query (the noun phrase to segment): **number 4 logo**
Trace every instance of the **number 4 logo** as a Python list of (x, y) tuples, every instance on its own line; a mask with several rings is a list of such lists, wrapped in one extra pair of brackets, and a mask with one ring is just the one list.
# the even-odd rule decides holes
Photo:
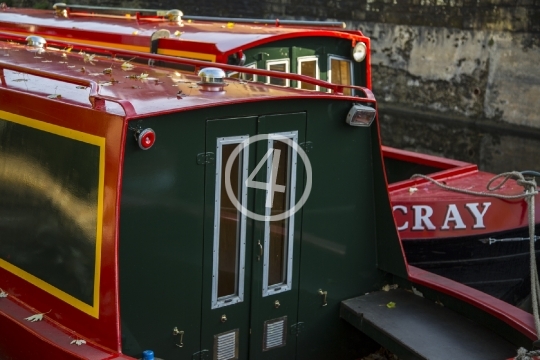
[[(266, 199), (265, 208), (273, 208), (274, 193), (277, 191), (283, 193), (286, 191), (286, 186), (276, 184), (276, 180), (278, 173), (279, 162), (281, 153), (281, 150), (277, 149), (268, 149), (267, 152), (257, 165), (253, 172), (251, 173), (246, 181), (246, 186), (252, 188), (266, 190)], [(269, 182), (265, 183), (253, 180), (256, 175), (260, 170), (263, 165), (267, 162), (270, 157), (272, 157), (272, 161), (271, 166), (268, 166), (269, 173), (267, 178)]]
[[(301, 209), (307, 200), (311, 191), (312, 185), (312, 169), (311, 164), (305, 152), (297, 143), (297, 132), (289, 132), (284, 137), (284, 133), (278, 134), (261, 134), (250, 137), (238, 145), (232, 152), (229, 157), (225, 166), (225, 188), (229, 198), (236, 208), (239, 211), (245, 216), (257, 221), (279, 221), (288, 218)], [(295, 183), (296, 154), (300, 156), (305, 167), (306, 181), (303, 193), (298, 202), (285, 211), (279, 214), (269, 215), (257, 214), (247, 209), (238, 199), (232, 189), (231, 180), (231, 171), (234, 159), (238, 157), (241, 151), (250, 145), (259, 141), (279, 141), (285, 143), (292, 149), (290, 161), (293, 168), (291, 172), (290, 179), (291, 184)], [(279, 149), (270, 148), (251, 174), (245, 182), (245, 188), (251, 188), (267, 190), (266, 203), (266, 208), (271, 208), (273, 204), (273, 199), (276, 191), (284, 193), (286, 190), (286, 186), (276, 184), (278, 172), (278, 168), (281, 152)], [(272, 155), (271, 167), (268, 167), (267, 183), (254, 181), (256, 175), (260, 170), (265, 162), (268, 162)], [(291, 205), (295, 195), (295, 185), (289, 185), (288, 191)], [(288, 169), (280, 169), (283, 171), (288, 171)]]

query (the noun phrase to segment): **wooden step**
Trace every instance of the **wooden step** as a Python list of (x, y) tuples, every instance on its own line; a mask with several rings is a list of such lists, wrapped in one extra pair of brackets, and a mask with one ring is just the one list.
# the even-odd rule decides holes
[[(513, 345), (497, 334), (453, 311), (405, 290), (398, 289), (386, 292), (380, 291), (343, 301), (341, 305), (340, 316), (383, 346), (405, 360), (414, 359), (449, 360), (463, 359), (486, 360), (507, 359), (517, 355), (517, 346)], [(386, 305), (391, 302), (395, 303), (395, 307), (390, 308)]]

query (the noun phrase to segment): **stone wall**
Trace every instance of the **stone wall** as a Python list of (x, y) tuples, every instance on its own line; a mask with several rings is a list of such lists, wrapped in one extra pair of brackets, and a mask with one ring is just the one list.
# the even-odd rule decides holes
[[(138, 0), (132, 1), (110, 0), (78, 0), (70, 3), (100, 5), (168, 9), (178, 8), (186, 14), (196, 15), (240, 17), (281, 17), (318, 20), (331, 19), (356, 23), (366, 22), (414, 26), (443, 27), (465, 30), (493, 30), (540, 33), (540, 0), (184, 0), (180, 2), (168, 0)], [(6, 0), (13, 6), (23, 6), (30, 7), (34, 5), (48, 3), (51, 7), (55, 0)]]
[(446, 117), (458, 116), (476, 121), (490, 120), (499, 121), (522, 126), (540, 128), (540, 45), (533, 43), (540, 38), (540, 34), (522, 33), (482, 30), (463, 30), (440, 27), (422, 27), (376, 23), (367, 23), (357, 25), (366, 34), (371, 37), (373, 44), (372, 64), (374, 85), (374, 91), (379, 101), (404, 108), (440, 113)]
[[(518, 163), (530, 168), (540, 169), (534, 155), (540, 147), (540, 0), (235, 0), (184, 0), (180, 3), (175, 1), (137, 0), (132, 2), (115, 0), (78, 0), (81, 4), (169, 9), (180, 8), (185, 14), (216, 16), (265, 18), (286, 18), (345, 21), (350, 29), (359, 29), (372, 38), (372, 66), (373, 90), (379, 102), (383, 142), (387, 145), (475, 162), (485, 169), (493, 171)], [(15, 6), (45, 6), (53, 3), (46, 0), (11, 0)], [(523, 165), (522, 154), (531, 160)], [(453, 138), (451, 146), (441, 146)]]

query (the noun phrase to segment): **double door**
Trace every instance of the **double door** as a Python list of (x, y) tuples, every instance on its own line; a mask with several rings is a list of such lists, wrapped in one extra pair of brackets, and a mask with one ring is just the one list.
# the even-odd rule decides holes
[(301, 239), (301, 211), (295, 207), (304, 190), (304, 167), (296, 145), (305, 141), (306, 113), (293, 113), (206, 121), (206, 151), (215, 155), (215, 162), (207, 165), (205, 179), (205, 209), (201, 346), (210, 359), (293, 359), (296, 352), (296, 339), (295, 328), (298, 321), (298, 267)]

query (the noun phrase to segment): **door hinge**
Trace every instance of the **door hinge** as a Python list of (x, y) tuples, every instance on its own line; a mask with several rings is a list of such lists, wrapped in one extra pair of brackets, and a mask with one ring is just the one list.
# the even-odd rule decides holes
[(207, 153), (203, 153), (197, 154), (197, 164), (200, 165), (213, 164), (215, 161), (215, 154), (211, 152), (205, 152)]
[(207, 360), (210, 358), (210, 354), (209, 350), (203, 349), (205, 350), (202, 350), (193, 354), (192, 356), (192, 360)]
[(303, 331), (304, 327), (304, 322), (298, 322), (298, 323), (291, 325), (291, 333), (294, 335), (298, 336), (299, 333)]
[(313, 142), (309, 141), (301, 143), (299, 145), (306, 153), (310, 152), (313, 148)]

